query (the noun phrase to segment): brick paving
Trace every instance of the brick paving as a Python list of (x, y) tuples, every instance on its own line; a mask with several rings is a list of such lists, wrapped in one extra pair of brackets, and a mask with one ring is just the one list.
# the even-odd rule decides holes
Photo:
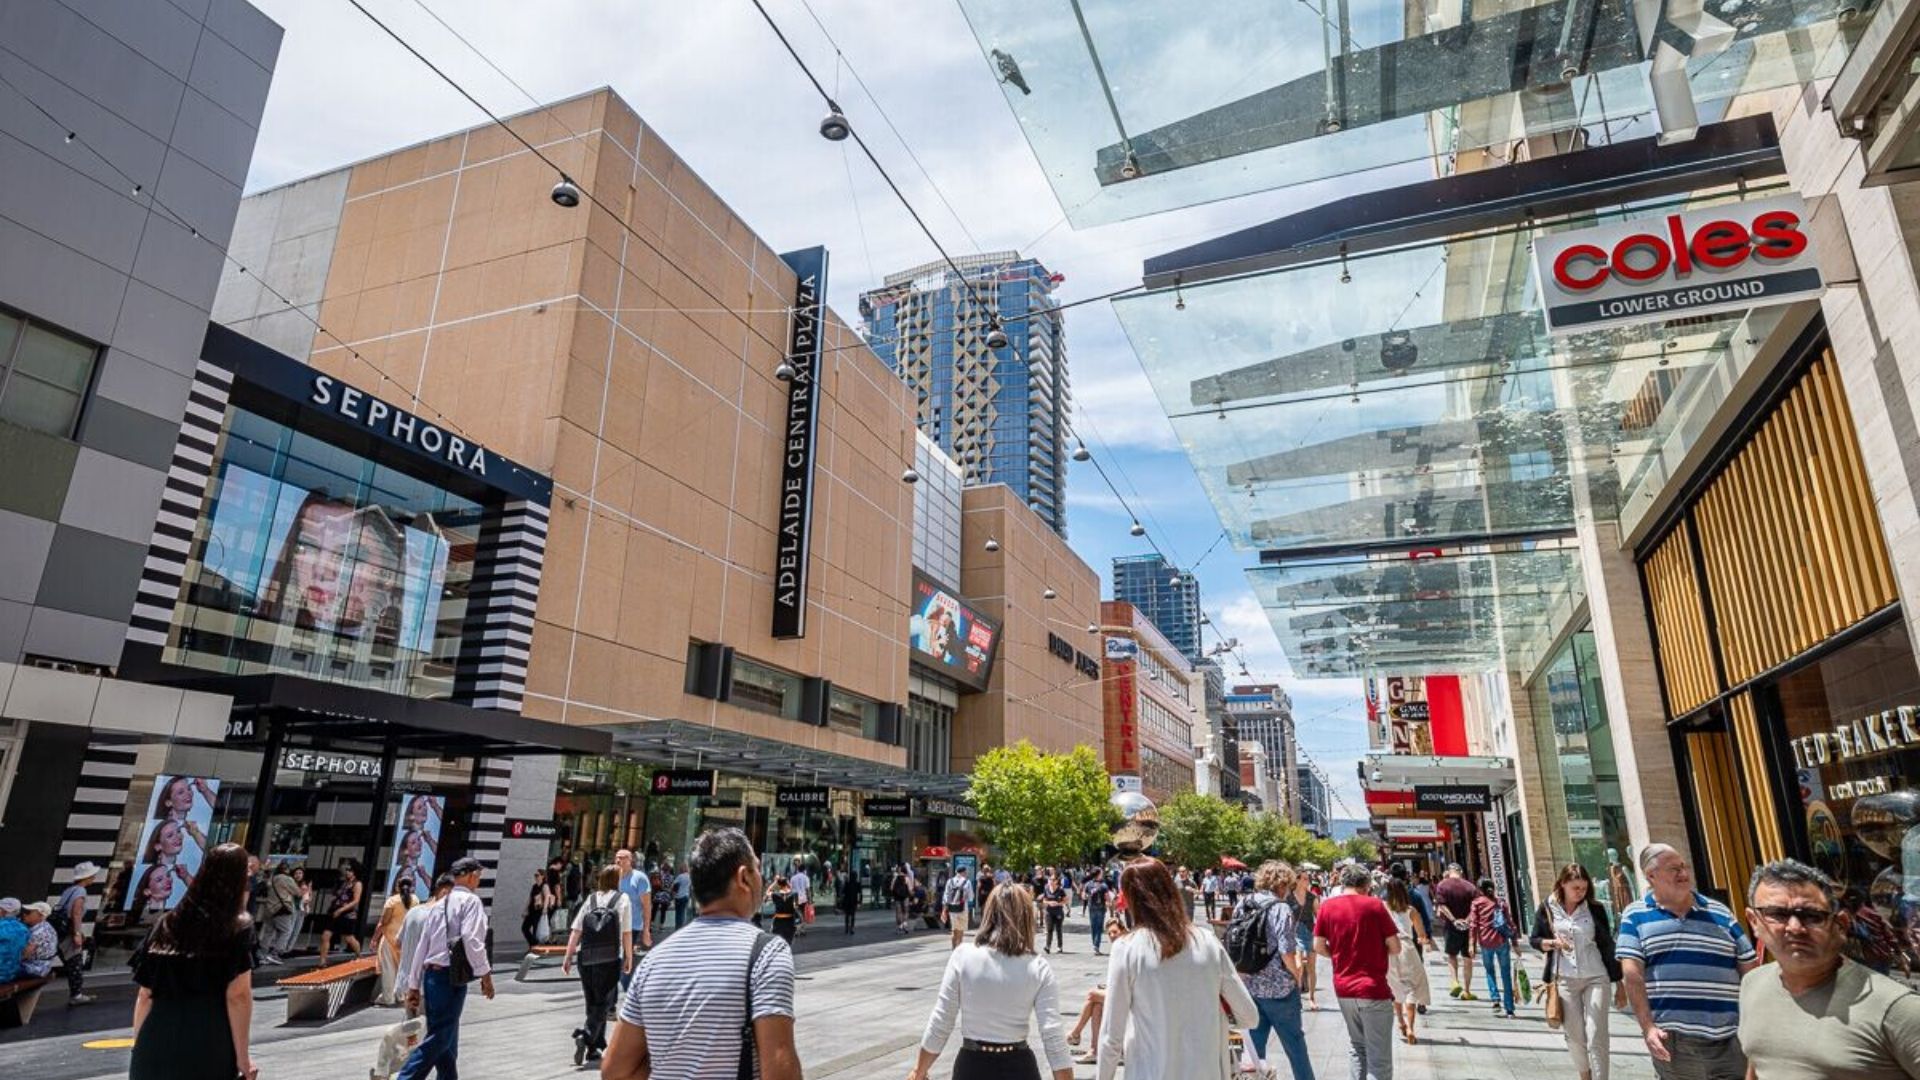
[[(809, 1079), (820, 1080), (905, 1077), (946, 960), (946, 938), (925, 931), (904, 939), (889, 934), (878, 916), (851, 942), (822, 925), (805, 937), (797, 965), (798, 1042)], [(1576, 1076), (1560, 1035), (1546, 1027), (1539, 1007), (1523, 1008), (1519, 1020), (1496, 1019), (1485, 1002), (1459, 1003), (1445, 997), (1444, 965), (1435, 959), (1429, 969), (1439, 997), (1422, 1026), (1419, 1046), (1396, 1045), (1396, 1077), (1456, 1080), (1511, 1080)], [(574, 982), (503, 982), (494, 1002), (471, 996), (461, 1037), (461, 1073), (468, 1078), (580, 1078), (591, 1074), (572, 1065), (570, 1033), (579, 1021), (580, 998)], [(288, 1025), (280, 992), (263, 986), (255, 1010), (254, 1055), (264, 1080), (356, 1080), (367, 1075), (378, 1034), (398, 1016), (391, 1010), (363, 1008), (326, 1025)], [(124, 1076), (129, 1053), (124, 1048), (86, 1049), (82, 1043), (128, 1035), (126, 995), (68, 1014), (61, 991), (41, 1003), (46, 1024), (0, 1038), (7, 1075), (56, 1080)], [(1320, 1011), (1305, 1014), (1306, 1028), (1319, 1080), (1342, 1080), (1347, 1074), (1344, 1028), (1329, 994), (1322, 994)], [(1074, 1007), (1104, 973), (1104, 959), (1092, 955), (1082, 920), (1069, 923), (1071, 952), (1051, 958), (1063, 988), (1063, 1008)], [(1630, 1016), (1612, 1016), (1615, 1079), (1638, 1080), (1654, 1075)], [(934, 1076), (948, 1077), (952, 1056), (949, 1052)], [(1089, 1065), (1077, 1067), (1076, 1078), (1094, 1076)]]

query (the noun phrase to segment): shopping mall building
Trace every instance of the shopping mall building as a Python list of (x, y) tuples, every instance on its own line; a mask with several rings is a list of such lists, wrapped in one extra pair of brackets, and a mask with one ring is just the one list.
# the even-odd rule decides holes
[[(1690, 11), (1624, 4), (1474, 8), (1376, 2), (1211, 8), (1088, 23), (962, 0), (985, 53), (1018, 65), (1025, 80), (1004, 90), (1072, 222), (1092, 225), (1261, 190), (1337, 179), (1305, 192), (1307, 209), (1146, 260), (1141, 291), (1113, 304), (1231, 539), (1261, 563), (1248, 574), (1298, 675), (1369, 679), (1373, 752), (1361, 768), (1378, 828), (1407, 862), (1468, 861), (1526, 903), (1575, 859), (1616, 895), (1631, 889), (1632, 854), (1656, 840), (1690, 851), (1704, 888), (1736, 902), (1756, 861), (1789, 854), (1814, 861), (1900, 916), (1919, 898), (1920, 672), (1908, 606), (1920, 603), (1920, 288), (1915, 287), (1920, 202), (1907, 187), (1920, 123), (1910, 71), (1920, 39), (1920, 4), (1714, 0)], [(1161, 72), (1245, 73), (1169, 83)], [(1449, 746), (1429, 726), (1446, 711)]]
[[(103, 942), (177, 900), (205, 845), (235, 839), (273, 861), (303, 864), (324, 893), (348, 859), (371, 871), (366, 903), (467, 853), (487, 861), (497, 928), (517, 926), (529, 876), (557, 854), (606, 858), (619, 846), (674, 859), (703, 826), (740, 825), (777, 864), (801, 858), (878, 868), (982, 844), (963, 773), (985, 749), (1024, 738), (1053, 751), (1101, 741), (1100, 684), (1055, 643), (1090, 652), (1099, 615), (1098, 578), (1028, 506), (1001, 487), (963, 488), (961, 470), (915, 430), (909, 391), (824, 303), (831, 266), (823, 248), (775, 254), (612, 91), (600, 90), (526, 114), (238, 199), (242, 161), (225, 207), (231, 260), (213, 250), (191, 339), (178, 340), (180, 405), (164, 435), (112, 648), (85, 657), (104, 671), (54, 670), (65, 654), (31, 640), (0, 692), (12, 728), (0, 864), (19, 893), (35, 895), (85, 857), (107, 869)], [(88, 711), (59, 714), (39, 688), (50, 680), (84, 680)], [(0, 295), (35, 327), (58, 314), (31, 296)], [(166, 721), (123, 718), (127, 696), (167, 703)], [(585, 196), (575, 207), (551, 197), (560, 176), (525, 145), (552, 159)], [(82, 460), (90, 418), (109, 408), (98, 388), (79, 406)], [(67, 826), (36, 840), (13, 824), (44, 819)]]

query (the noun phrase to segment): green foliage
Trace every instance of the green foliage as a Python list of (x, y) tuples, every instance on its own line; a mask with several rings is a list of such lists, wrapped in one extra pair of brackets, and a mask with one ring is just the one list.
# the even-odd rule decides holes
[(1341, 855), (1371, 865), (1377, 861), (1379, 853), (1377, 844), (1370, 840), (1359, 836), (1353, 836), (1340, 844)]
[(1242, 858), (1251, 865), (1271, 859), (1279, 859), (1295, 866), (1310, 862), (1324, 869), (1329, 868), (1342, 856), (1341, 847), (1328, 840), (1316, 837), (1302, 826), (1288, 822), (1281, 816), (1265, 812), (1247, 815), (1245, 853)]
[(1024, 739), (1015, 746), (994, 748), (975, 761), (968, 797), (988, 828), (988, 839), (1000, 849), (1003, 861), (1012, 868), (1073, 862), (1106, 843), (1117, 816), (1109, 803), (1110, 779), (1095, 750), (1083, 744), (1066, 754), (1044, 753)]
[(1239, 855), (1247, 847), (1248, 817), (1243, 807), (1228, 803), (1216, 797), (1189, 792), (1178, 795), (1159, 809), (1161, 826), (1157, 848), (1175, 866), (1185, 865), (1197, 872), (1217, 865), (1223, 855)]

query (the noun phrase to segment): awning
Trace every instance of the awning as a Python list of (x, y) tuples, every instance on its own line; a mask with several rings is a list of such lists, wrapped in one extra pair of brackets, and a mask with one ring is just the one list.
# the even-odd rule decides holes
[[(1368, 775), (1368, 791), (1412, 791), (1416, 788), (1436, 786), (1487, 786), (1490, 797), (1496, 798), (1515, 788), (1514, 762), (1510, 758), (1493, 756), (1440, 757), (1435, 756), (1370, 753), (1363, 760), (1362, 767)], [(1371, 779), (1376, 772), (1379, 780)]]
[(1859, 0), (1696, 0), (1690, 3), (1630, 4), (1622, 0), (1572, 0), (1475, 6), (1379, 0), (1219, 0), (1200, 5), (1081, 0), (1041, 5), (1014, 0), (960, 0), (980, 48), (1070, 220), (1083, 227), (1260, 191), (1405, 164), (1426, 177), (1449, 171), (1455, 157), (1545, 135), (1609, 128), (1615, 136), (1653, 135), (1662, 128), (1656, 116), (1656, 71), (1665, 126), (1673, 131), (1716, 116), (1734, 95), (1809, 82), (1834, 74), (1873, 3)]
[(927, 773), (687, 721), (653, 720), (598, 729), (612, 733), (613, 752), (653, 764), (700, 768), (713, 768), (781, 783), (829, 785), (856, 790), (961, 799), (971, 782), (967, 775)]

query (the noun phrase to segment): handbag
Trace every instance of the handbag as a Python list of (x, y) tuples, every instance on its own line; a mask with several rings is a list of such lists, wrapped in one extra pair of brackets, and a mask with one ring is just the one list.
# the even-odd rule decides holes
[(1557, 980), (1548, 980), (1541, 983), (1540, 992), (1544, 998), (1545, 1016), (1549, 1029), (1559, 1029), (1564, 1021), (1564, 1003), (1557, 989)]
[(443, 921), (446, 926), (446, 939), (448, 950), (448, 974), (450, 983), (456, 987), (462, 987), (473, 981), (474, 975), (471, 961), (464, 946), (464, 941), (454, 934), (450, 910), (455, 894), (451, 894), (443, 902)]

